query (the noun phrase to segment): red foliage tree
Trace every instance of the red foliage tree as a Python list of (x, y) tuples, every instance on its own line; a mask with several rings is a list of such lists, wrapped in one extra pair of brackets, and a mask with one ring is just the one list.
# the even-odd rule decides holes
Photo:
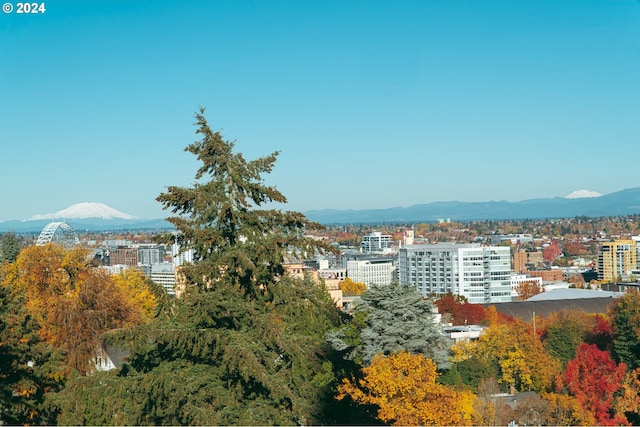
[(612, 414), (615, 393), (622, 388), (626, 370), (626, 366), (623, 362), (617, 365), (608, 352), (600, 350), (596, 345), (583, 343), (579, 346), (575, 359), (568, 362), (564, 375), (564, 383), (571, 394), (576, 397), (583, 407), (594, 415), (597, 425), (626, 425), (629, 423), (624, 416), (617, 414)]
[(453, 325), (478, 324), (485, 320), (486, 316), (485, 308), (479, 304), (471, 304), (462, 296), (457, 296), (450, 293), (442, 295), (435, 301), (436, 305), (440, 314), (449, 314), (451, 318), (450, 320)]
[(562, 254), (562, 252), (557, 240), (553, 238), (552, 244), (548, 246), (544, 249), (543, 256), (544, 260), (551, 264), (555, 258), (556, 258)]
[(585, 338), (585, 342), (596, 345), (601, 350), (611, 352), (613, 346), (614, 332), (612, 325), (606, 317), (601, 314), (596, 314), (594, 317), (594, 325)]

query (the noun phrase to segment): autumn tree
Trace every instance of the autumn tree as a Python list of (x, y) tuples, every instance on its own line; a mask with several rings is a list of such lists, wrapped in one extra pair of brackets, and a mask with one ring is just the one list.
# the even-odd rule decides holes
[(498, 383), (507, 390), (512, 386), (518, 391), (533, 391), (540, 392), (549, 390), (555, 377), (560, 371), (560, 366), (558, 362), (546, 353), (538, 336), (534, 335), (529, 325), (518, 319), (512, 322), (494, 324), (475, 342), (461, 345), (469, 348), (458, 350), (467, 357), (476, 357), (488, 364), (495, 363), (498, 367)]
[(634, 425), (638, 425), (640, 422), (640, 368), (636, 368), (635, 370), (628, 372), (625, 376), (622, 387), (615, 401), (615, 412), (618, 414), (623, 415)]
[(87, 263), (87, 251), (79, 248), (68, 250), (54, 244), (40, 246), (31, 246), (22, 250), (15, 263), (8, 266), (3, 280), (6, 286), (10, 286), (18, 292), (24, 292), (26, 309), (38, 324), (40, 336), (48, 343), (63, 351), (69, 367), (87, 373), (93, 370), (93, 360), (101, 345), (101, 335), (108, 330), (138, 323), (149, 319), (149, 311), (155, 308), (155, 297), (149, 290), (134, 283), (127, 285), (125, 278), (119, 287), (112, 277), (103, 271), (92, 267)]
[(574, 396), (558, 393), (543, 393), (542, 398), (548, 402), (547, 419), (543, 425), (570, 426), (586, 426), (595, 425), (595, 419), (591, 413), (583, 408), (579, 401)]
[(502, 392), (499, 385), (494, 378), (483, 378), (477, 386), (477, 398), (474, 403), (475, 414), (474, 419), (474, 425), (495, 426), (502, 426), (506, 425), (512, 420), (512, 416), (510, 408), (500, 396)]
[(378, 405), (377, 416), (381, 421), (395, 425), (470, 425), (474, 412), (473, 405), (474, 395), (464, 391), (456, 391), (449, 387), (438, 383), (438, 376), (435, 363), (421, 354), (413, 354), (402, 351), (387, 356), (376, 355), (370, 366), (363, 368), (363, 379), (345, 379), (338, 389), (338, 399), (350, 398), (359, 404)]
[(339, 285), (343, 293), (343, 296), (357, 296), (362, 294), (366, 290), (366, 286), (364, 283), (352, 281), (350, 278), (346, 278), (340, 282)]
[(543, 292), (543, 288), (538, 282), (534, 281), (524, 281), (518, 285), (517, 290), (518, 298), (521, 300), (526, 300), (530, 298)]
[(625, 376), (626, 367), (624, 363), (616, 364), (607, 352), (598, 349), (596, 345), (583, 343), (579, 346), (575, 359), (568, 362), (564, 373), (563, 380), (570, 394), (576, 397), (583, 407), (594, 415), (597, 425), (614, 425), (627, 424), (627, 420), (621, 415), (612, 413), (615, 393), (623, 387), (622, 382)]
[(449, 364), (448, 359), (450, 340), (441, 334), (441, 326), (434, 321), (434, 305), (431, 299), (424, 298), (412, 287), (395, 283), (385, 286), (375, 286), (369, 289), (361, 296), (361, 300), (354, 310), (354, 317), (362, 321), (358, 324), (348, 324), (328, 334), (327, 338), (334, 349), (344, 353), (345, 358), (358, 361), (364, 365), (369, 365), (376, 354), (389, 355), (395, 352), (405, 351), (423, 355), (435, 361), (439, 368), (447, 368)]
[[(324, 287), (306, 278), (300, 279), (284, 274), (283, 262), (290, 257), (308, 256), (326, 248), (326, 244), (304, 236), (308, 227), (319, 227), (297, 212), (284, 212), (264, 205), (287, 200), (275, 187), (263, 185), (264, 174), (271, 172), (277, 153), (252, 161), (233, 151), (234, 144), (210, 129), (202, 109), (196, 116), (199, 141), (187, 146), (186, 151), (196, 155), (201, 163), (194, 186), (187, 188), (171, 186), (157, 198), (164, 208), (176, 215), (168, 219), (177, 228), (179, 244), (196, 252), (194, 263), (184, 266), (187, 289), (183, 296), (164, 306), (150, 323), (111, 332), (106, 339), (113, 345), (122, 346), (130, 352), (127, 363), (120, 369), (70, 381), (65, 390), (50, 400), (59, 413), (58, 422), (62, 424), (180, 425), (264, 425), (340, 423), (341, 414), (335, 411), (333, 395), (337, 383), (331, 350), (325, 342), (325, 334), (340, 323), (340, 314)], [(161, 241), (172, 242), (175, 234), (160, 236)]]
[(615, 333), (610, 321), (605, 315), (599, 314), (595, 314), (593, 317), (593, 326), (588, 332), (585, 338), (585, 342), (596, 345), (599, 349), (613, 354), (613, 346)]
[(557, 240), (558, 239), (553, 239), (552, 244), (546, 247), (543, 252), (543, 258), (548, 264), (552, 264), (555, 259), (562, 254), (562, 251)]
[(484, 307), (479, 304), (471, 304), (464, 296), (449, 293), (438, 296), (435, 302), (441, 315), (448, 315), (448, 318), (452, 325), (470, 325), (479, 324), (485, 320), (486, 315)]
[(559, 360), (564, 368), (569, 360), (574, 359), (579, 345), (586, 340), (589, 333), (594, 327), (594, 318), (583, 312), (575, 311), (560, 311), (550, 315), (546, 329), (542, 335), (543, 344), (545, 349), (554, 357)]

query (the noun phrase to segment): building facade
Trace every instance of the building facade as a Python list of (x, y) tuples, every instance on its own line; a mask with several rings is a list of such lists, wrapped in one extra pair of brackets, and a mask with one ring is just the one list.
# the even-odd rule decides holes
[(375, 285), (383, 286), (388, 285), (393, 281), (395, 274), (395, 266), (390, 262), (384, 259), (369, 259), (367, 260), (352, 260), (348, 261), (346, 270), (348, 278), (355, 282), (359, 282), (363, 283), (368, 287)]
[(391, 246), (391, 235), (384, 235), (379, 232), (372, 232), (368, 234), (363, 236), (361, 244), (361, 251), (366, 253), (369, 252), (384, 252), (390, 250)]
[(455, 295), (465, 296), (470, 303), (483, 303), (506, 302), (511, 301), (511, 259), (510, 246), (483, 246), (476, 244), (439, 243), (434, 245), (412, 245), (400, 249), (399, 256), (398, 272), (400, 284), (407, 285), (413, 285), (424, 296), (445, 294), (450, 292)]
[(518, 273), (522, 273), (528, 270), (533, 269), (537, 269), (543, 266), (544, 260), (542, 251), (535, 251), (523, 249), (519, 249), (513, 253), (513, 266), (514, 272)]
[(603, 242), (598, 254), (597, 269), (598, 280), (611, 281), (615, 281), (620, 280), (637, 268), (637, 259), (636, 242), (633, 240), (618, 240), (610, 242)]
[(113, 248), (109, 250), (107, 255), (109, 258), (109, 265), (125, 265), (135, 267), (138, 265), (138, 249), (134, 247), (122, 247)]
[(160, 245), (138, 245), (138, 259), (139, 263), (144, 264), (158, 264), (163, 262), (164, 260), (166, 250), (164, 246)]

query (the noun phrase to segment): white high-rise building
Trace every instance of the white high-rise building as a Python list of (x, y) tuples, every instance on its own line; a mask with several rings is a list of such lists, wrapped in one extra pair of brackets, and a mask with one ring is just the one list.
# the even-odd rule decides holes
[(424, 296), (445, 294), (449, 292), (466, 297), (470, 303), (484, 303), (507, 302), (511, 301), (511, 280), (510, 247), (506, 246), (483, 246), (476, 244), (439, 243), (434, 245), (414, 245), (401, 248), (399, 254), (398, 272), (400, 285), (413, 285)]
[(361, 248), (362, 252), (385, 252), (390, 250), (391, 246), (391, 235), (382, 235), (381, 232), (372, 232), (368, 234), (363, 236), (361, 244)]
[(385, 259), (375, 260), (377, 259), (370, 259), (366, 260), (352, 260), (348, 261), (346, 271), (347, 275), (352, 281), (364, 283), (368, 287), (374, 285), (388, 285), (393, 281), (395, 269), (393, 263)]

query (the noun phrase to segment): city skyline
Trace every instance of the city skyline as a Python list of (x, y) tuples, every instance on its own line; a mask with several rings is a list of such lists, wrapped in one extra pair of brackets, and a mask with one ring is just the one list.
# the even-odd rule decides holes
[(640, 3), (633, 1), (450, 1), (320, 1), (228, 1), (179, 3), (164, 1), (64, 1), (46, 2), (46, 12), (32, 15), (0, 14), (0, 78), (5, 83), (0, 98), (0, 139), (2, 143), (0, 222), (56, 212), (80, 202), (100, 202), (139, 218), (160, 218), (169, 216), (154, 199), (170, 185), (191, 186), (198, 163), (183, 147), (196, 140), (193, 114), (203, 105), (211, 127), (222, 132), (248, 160), (281, 151), (268, 183), (277, 186), (290, 202), (280, 207), (302, 212), (321, 209), (369, 209), (456, 200), (467, 202), (561, 197), (582, 189), (605, 194), (639, 186), (624, 169), (625, 160), (637, 151), (640, 123), (636, 120), (640, 65)]

